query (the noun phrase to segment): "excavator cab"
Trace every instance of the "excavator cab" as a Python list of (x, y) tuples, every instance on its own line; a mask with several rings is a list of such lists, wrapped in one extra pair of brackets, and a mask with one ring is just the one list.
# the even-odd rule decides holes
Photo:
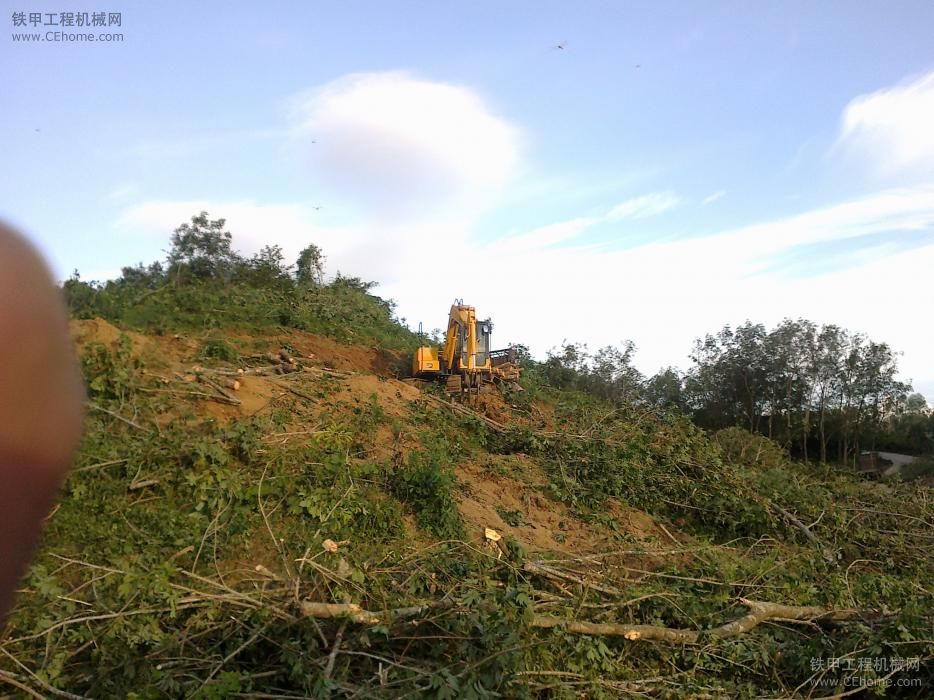
[[(476, 339), (475, 366), (480, 367), (485, 367), (489, 365), (490, 359), (490, 344), (492, 329), (492, 322), (488, 319), (484, 321), (476, 323)], [(465, 355), (463, 364), (467, 364), (467, 359)]]

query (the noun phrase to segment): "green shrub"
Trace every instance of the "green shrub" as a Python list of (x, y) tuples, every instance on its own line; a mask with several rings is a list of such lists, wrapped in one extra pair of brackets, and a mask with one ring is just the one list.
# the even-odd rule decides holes
[(86, 347), (82, 360), (82, 370), (89, 396), (94, 399), (113, 400), (123, 403), (129, 399), (139, 384), (139, 372), (143, 366), (141, 361), (134, 357), (132, 340), (128, 336), (121, 334), (114, 348), (110, 348), (101, 343), (92, 343)]
[(776, 443), (763, 436), (757, 435), (738, 427), (729, 427), (716, 432), (713, 440), (720, 446), (724, 459), (740, 466), (770, 468), (777, 467), (787, 464), (790, 458), (787, 452)]
[(239, 354), (233, 346), (222, 338), (208, 338), (202, 345), (200, 352), (200, 357), (204, 359), (216, 359), (228, 362), (234, 363), (239, 360)]
[(535, 435), (531, 429), (522, 427), (511, 427), (501, 432), (491, 432), (487, 438), (487, 448), (491, 453), (506, 455), (519, 453), (532, 454), (539, 448), (541, 441)]
[(437, 537), (452, 539), (463, 537), (464, 531), (455, 496), (456, 479), (451, 468), (443, 463), (436, 453), (416, 451), (410, 453), (406, 464), (398, 468), (390, 474), (389, 485), (391, 492), (408, 506), (414, 513), (419, 526)]
[(902, 467), (899, 473), (899, 477), (903, 480), (908, 480), (917, 479), (934, 476), (934, 457), (933, 456), (922, 457), (911, 463)]

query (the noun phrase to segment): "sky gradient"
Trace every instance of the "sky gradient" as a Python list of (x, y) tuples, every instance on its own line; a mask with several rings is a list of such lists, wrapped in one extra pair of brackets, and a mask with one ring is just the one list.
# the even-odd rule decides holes
[[(503, 3), (348, 2), (342, 3), (119, 3), (63, 8), (38, 2), (6, 3), (0, 58), (6, 83), (0, 121), (0, 216), (24, 228), (64, 278), (76, 267), (85, 279), (113, 277), (123, 265), (162, 258), (172, 229), (202, 209), (227, 220), (237, 248), (249, 254), (266, 244), (280, 244), (291, 259), (310, 241), (324, 247), (329, 269), (375, 280), (411, 325), (443, 326), (450, 301), (458, 296), (495, 320), (495, 343), (526, 342), (539, 357), (565, 339), (597, 346), (633, 339), (643, 372), (670, 364), (686, 369), (693, 338), (748, 319), (772, 325), (789, 315), (842, 325), (902, 350), (903, 377), (934, 398), (934, 41), (934, 5), (929, 2)], [(122, 43), (13, 42), (12, 11), (60, 11), (121, 11)]]

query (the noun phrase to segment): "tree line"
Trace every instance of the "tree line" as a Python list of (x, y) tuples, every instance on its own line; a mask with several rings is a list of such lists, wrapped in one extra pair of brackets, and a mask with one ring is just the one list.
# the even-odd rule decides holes
[(819, 325), (806, 319), (786, 319), (770, 330), (763, 324), (748, 321), (734, 328), (728, 326), (696, 340), (690, 356), (692, 366), (684, 373), (670, 367), (646, 378), (631, 365), (636, 346), (627, 341), (619, 348), (607, 346), (591, 354), (583, 344), (567, 344), (548, 353), (547, 359), (536, 368), (546, 382), (560, 388), (575, 388), (611, 401), (631, 401), (688, 413), (699, 426), (714, 430), (736, 425), (775, 440), (800, 458), (854, 463), (861, 450), (888, 449), (918, 454), (934, 452), (934, 420), (922, 395), (911, 393), (911, 385), (898, 379), (898, 354), (887, 344), (832, 324)]

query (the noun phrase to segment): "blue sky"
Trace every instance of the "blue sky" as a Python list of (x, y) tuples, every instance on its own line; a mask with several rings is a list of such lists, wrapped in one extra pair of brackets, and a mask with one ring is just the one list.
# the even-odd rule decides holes
[[(172, 229), (202, 207), (228, 220), (237, 245), (246, 252), (277, 242), (291, 255), (310, 241), (324, 245), (330, 268), (375, 279), (410, 323), (441, 326), (451, 299), (460, 296), (494, 318), (499, 342), (526, 342), (539, 354), (567, 338), (596, 346), (633, 338), (644, 372), (669, 363), (685, 368), (693, 337), (749, 318), (771, 324), (793, 315), (861, 330), (903, 351), (904, 376), (934, 397), (931, 269), (934, 264), (934, 5), (928, 2), (491, 3), (119, 3), (102, 6), (7, 2), (0, 51), (6, 90), (0, 117), (0, 216), (19, 224), (48, 255), (60, 277), (77, 267), (85, 278), (107, 278), (125, 264), (160, 258)], [(122, 43), (13, 42), (12, 12), (121, 11)]]

